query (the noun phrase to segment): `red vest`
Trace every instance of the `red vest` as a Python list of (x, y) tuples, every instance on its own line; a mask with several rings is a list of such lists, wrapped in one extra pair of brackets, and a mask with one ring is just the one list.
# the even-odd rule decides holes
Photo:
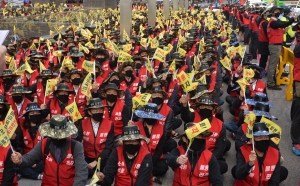
[[(120, 146), (116, 148), (118, 155), (118, 170), (115, 179), (115, 186), (130, 186), (134, 185), (138, 176), (138, 172), (141, 165), (146, 155), (150, 153), (149, 152), (144, 146), (141, 146), (136, 158), (135, 159), (130, 171), (128, 171), (125, 160), (123, 152), (123, 146)], [(148, 186), (152, 186), (152, 181), (150, 177), (150, 185)]]
[[(167, 91), (169, 98), (171, 96), (173, 92), (176, 85), (178, 85), (178, 90), (180, 88), (182, 90), (178, 80), (176, 79), (174, 80), (173, 78), (169, 84), (169, 86)], [(178, 95), (180, 98), (181, 95), (181, 93), (180, 95), (178, 91)]]
[[(216, 142), (220, 135), (222, 129), (223, 123), (223, 122), (218, 119), (217, 118), (213, 116), (212, 119), (211, 123), (211, 127), (208, 131), (212, 132), (213, 133), (210, 137), (206, 138), (206, 149), (212, 151), (215, 149)], [(201, 117), (197, 111), (195, 111), (194, 114), (195, 115), (194, 119), (194, 123), (200, 123), (198, 122), (202, 121)]]
[(28, 87), (33, 85), (33, 84), (37, 83), (37, 77), (39, 74), (38, 70), (37, 69), (32, 72), (34, 73), (32, 73), (30, 78), (29, 81), (28, 81), (26, 77), (26, 73), (24, 71), (23, 77), (24, 75), (22, 82), (24, 86), (24, 87)]
[(83, 140), (84, 154), (84, 155), (90, 158), (94, 158), (98, 157), (106, 146), (105, 145), (106, 140), (108, 136), (109, 132), (111, 128), (112, 122), (106, 119), (103, 120), (99, 125), (100, 125), (98, 129), (96, 137), (95, 137), (92, 125), (91, 118), (87, 118), (82, 121)]
[[(3, 173), (5, 169), (4, 165), (5, 167), (5, 164), (6, 158), (10, 158), (12, 157), (7, 157), (8, 151), (10, 150), (11, 146), (9, 145), (6, 147), (4, 147), (0, 146), (0, 152), (1, 150), (0, 157), (0, 186), (2, 183), (3, 177)], [(12, 186), (18, 186), (17, 178), (15, 174)]]
[(30, 47), (28, 50), (24, 52), (24, 50), (23, 49), (19, 49), (19, 51), (16, 55), (16, 60), (17, 68), (18, 68), (21, 61), (21, 60), (24, 61), (25, 61), (25, 57), (29, 55), (31, 50)]
[(254, 14), (252, 17), (251, 24), (252, 26), (252, 30), (256, 32), (258, 32), (259, 29), (257, 23), (256, 24), (256, 19), (258, 16), (258, 14)]
[(284, 30), (283, 28), (274, 29), (270, 27), (270, 23), (277, 20), (273, 20), (276, 19), (272, 17), (269, 21), (268, 23), (267, 30), (269, 40), (269, 44), (281, 44), (283, 42), (283, 38)]
[(245, 135), (247, 133), (248, 125), (247, 123), (244, 123), (240, 126), (243, 128), (241, 128)]
[(154, 71), (157, 72), (159, 68), (159, 66), (161, 62), (162, 61), (160, 61), (156, 59), (155, 58), (154, 65)]
[(294, 56), (294, 81), (300, 81), (300, 58), (298, 58)]
[[(104, 114), (103, 118), (107, 119), (113, 122), (114, 124), (114, 136), (122, 135), (123, 131), (124, 125), (122, 118), (122, 113), (124, 105), (125, 106), (123, 102), (121, 100), (117, 100), (115, 104), (114, 108), (111, 114), (111, 117), (109, 117), (109, 114), (108, 109), (106, 106), (104, 109)], [(107, 104), (106, 100), (102, 100), (103, 105), (107, 105)]]
[[(257, 159), (251, 171), (248, 175), (244, 180), (236, 180), (234, 186), (244, 186), (253, 185), (255, 186), (260, 185), (264, 186), (268, 185), (268, 182), (272, 175), (275, 169), (278, 162), (279, 152), (278, 150), (270, 146), (266, 152), (265, 158), (263, 162), (262, 168), (262, 172), (261, 173)], [(245, 161), (245, 162), (249, 162), (249, 155), (252, 150), (252, 146), (247, 144), (244, 144), (240, 149), (244, 157)]]
[[(158, 123), (158, 120), (153, 126), (152, 131), (149, 138), (150, 140), (149, 144), (147, 145), (144, 141), (142, 144), (147, 148), (149, 148), (151, 155), (153, 155), (160, 140), (164, 134), (164, 125)], [(140, 133), (142, 135), (146, 137), (146, 133), (144, 129), (143, 121), (138, 121), (140, 122), (135, 122), (135, 125), (139, 127)]]
[(258, 79), (256, 83), (256, 85), (254, 91), (252, 85), (249, 86), (249, 90), (251, 91), (251, 97), (255, 97), (254, 96), (257, 92), (264, 93), (265, 88), (266, 86), (265, 82), (259, 79)]
[[(73, 185), (75, 178), (75, 163), (73, 157), (72, 150), (72, 146), (70, 138), (68, 139), (69, 145), (69, 146), (66, 157), (58, 164), (55, 159), (49, 151), (49, 153), (45, 159), (43, 160), (44, 164), (44, 174), (41, 185), (46, 186), (54, 186), (52, 185), (61, 186), (68, 186)], [(40, 157), (45, 157), (44, 151), (47, 143), (47, 138), (42, 140), (42, 156)]]
[(44, 87), (43, 86), (42, 82), (37, 82), (37, 89), (36, 89), (38, 104), (40, 106), (42, 104), (47, 104), (51, 98), (52, 100), (53, 98), (53, 91), (50, 95), (46, 96), (45, 103), (44, 103), (45, 91)]
[[(193, 186), (197, 185), (206, 186), (210, 186), (209, 173), (209, 161), (211, 160), (212, 154), (213, 153), (208, 150), (204, 150), (201, 154), (200, 158), (198, 160), (193, 172), (191, 172), (191, 166), (188, 160), (187, 163), (182, 165), (174, 170), (174, 175), (173, 186)], [(181, 154), (185, 154), (185, 150), (182, 146), (178, 146), (180, 147), (177, 147), (180, 153)]]
[(108, 77), (108, 75), (111, 70), (109, 64), (109, 60), (107, 60), (103, 63), (102, 67), (103, 73), (101, 76), (104, 78), (102, 79), (107, 79)]
[[(86, 105), (86, 96), (82, 93), (81, 89), (82, 91), (82, 87), (81, 85), (76, 95), (75, 100), (77, 104), (78, 108), (79, 111), (82, 116), (86, 115), (85, 114), (84, 110)], [(70, 89), (70, 90), (74, 90), (75, 91), (72, 84), (68, 84), (68, 85)], [(74, 95), (70, 96), (72, 98), (73, 96)]]
[(136, 77), (134, 81), (131, 83), (129, 87), (127, 85), (125, 81), (125, 80), (120, 83), (120, 86), (128, 87), (130, 92), (132, 95), (133, 96), (135, 96), (137, 91), (138, 91), (138, 87), (139, 85), (140, 79)]
[(160, 120), (158, 120), (159, 122), (159, 124), (164, 125), (165, 124), (165, 120), (166, 120), (168, 115), (171, 110), (171, 109), (165, 102), (164, 104), (163, 102), (162, 107), (159, 112), (159, 113), (164, 116), (166, 117)]
[[(62, 112), (60, 107), (58, 101), (58, 99), (52, 99), (50, 103), (50, 111), (51, 117), (55, 115), (59, 115), (60, 114), (66, 116), (68, 118), (69, 118), (69, 114), (67, 110), (65, 108)], [(70, 98), (67, 105), (69, 105), (73, 103), (73, 100), (71, 99)]]
[(259, 25), (258, 36), (258, 41), (261, 42), (269, 42), (268, 36), (266, 35), (262, 25), (264, 23), (268, 21), (266, 20), (262, 20)]
[(21, 127), (22, 132), (23, 136), (24, 147), (23, 148), (23, 154), (25, 154), (32, 150), (42, 139), (42, 137), (39, 132), (40, 131), (37, 131), (35, 139), (33, 141), (28, 130), (23, 127)]
[(250, 21), (248, 18), (245, 18), (244, 14), (250, 15), (246, 12), (242, 13), (242, 14), (244, 25), (249, 25)]
[(7, 102), (10, 104), (11, 104), (13, 110), (16, 118), (16, 121), (17, 119), (19, 126), (22, 122), (23, 124), (23, 122), (25, 118), (24, 117), (18, 118), (22, 115), (25, 114), (26, 110), (26, 107), (28, 103), (31, 103), (31, 101), (26, 98), (24, 98), (24, 101), (21, 108), (19, 113), (18, 114), (18, 110), (16, 105), (12, 99)]
[(147, 70), (145, 66), (142, 66), (140, 69), (139, 74), (140, 75), (136, 76), (136, 72), (134, 69), (134, 72), (135, 76), (142, 80), (142, 83), (145, 77), (146, 75), (147, 77)]

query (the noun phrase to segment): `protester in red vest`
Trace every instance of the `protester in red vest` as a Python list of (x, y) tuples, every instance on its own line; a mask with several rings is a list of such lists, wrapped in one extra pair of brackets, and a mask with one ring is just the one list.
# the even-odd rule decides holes
[(251, 17), (249, 25), (250, 23), (252, 30), (251, 37), (251, 41), (249, 47), (249, 51), (252, 55), (253, 59), (256, 59), (257, 57), (258, 40), (258, 36), (259, 26), (256, 21), (256, 19), (259, 15), (260, 10), (259, 8), (255, 8), (253, 13)]
[(41, 184), (47, 186), (53, 185), (55, 183), (60, 186), (81, 185), (86, 185), (88, 175), (87, 164), (84, 159), (83, 148), (81, 143), (71, 139), (71, 135), (76, 135), (77, 131), (76, 127), (73, 122), (68, 122), (66, 117), (62, 115), (56, 115), (51, 118), (50, 122), (40, 125), (39, 130), (40, 134), (44, 137), (46, 136), (49, 138), (45, 138), (39, 143), (28, 153), (22, 156), (19, 152), (14, 152), (11, 156), (12, 161), (21, 168), (30, 167), (37, 162), (43, 161), (44, 165), (44, 172)]
[(133, 60), (135, 64), (135, 67), (134, 72), (135, 76), (142, 80), (144, 82), (148, 72), (147, 71), (147, 70), (145, 66), (145, 59), (141, 57), (137, 56), (133, 56)]
[(141, 135), (138, 126), (126, 126), (124, 129), (123, 136), (119, 139), (124, 142), (124, 145), (118, 147), (113, 151), (108, 160), (106, 166), (102, 172), (98, 172), (97, 175), (99, 179), (100, 184), (104, 186), (111, 186), (114, 181), (115, 186), (136, 185), (134, 186), (143, 185), (152, 186), (151, 174), (153, 169), (152, 162), (152, 158), (147, 148), (140, 143), (148, 143), (149, 139)]
[(82, 66), (85, 59), (84, 56), (85, 55), (81, 52), (80, 52), (78, 48), (74, 47), (72, 47), (71, 52), (70, 52), (67, 54), (72, 61), (75, 68), (79, 71), (83, 71)]
[(269, 40), (267, 32), (267, 28), (268, 22), (267, 18), (266, 11), (260, 12), (262, 16), (258, 16), (256, 20), (257, 26), (258, 24), (258, 54), (260, 54), (260, 57), (259, 66), (265, 69), (268, 59), (268, 57), (270, 54), (268, 46), (269, 44)]
[(107, 106), (102, 104), (100, 98), (94, 98), (90, 100), (90, 104), (86, 107), (89, 115), (90, 116), (79, 122), (78, 131), (78, 135), (77, 140), (83, 143), (84, 150), (85, 160), (88, 164), (89, 178), (94, 174), (99, 156), (101, 159), (101, 172), (106, 164), (106, 162), (110, 154), (111, 154), (114, 143), (114, 123), (111, 121), (104, 117), (104, 108)]
[(254, 77), (250, 79), (250, 84), (249, 89), (251, 92), (250, 96), (252, 97), (258, 92), (262, 93), (266, 93), (266, 85), (264, 81), (260, 79), (264, 77), (265, 73), (264, 69), (256, 65), (250, 65), (248, 68), (253, 70), (254, 72)]
[(282, 88), (278, 85), (276, 85), (275, 78), (274, 78), (276, 71), (277, 66), (283, 42), (284, 28), (287, 27), (292, 24), (297, 16), (290, 18), (287, 22), (277, 21), (279, 16), (280, 16), (282, 9), (281, 7), (274, 6), (270, 9), (270, 13), (272, 16), (268, 23), (267, 29), (269, 42), (269, 47), (270, 53), (268, 69), (267, 80), (267, 85), (268, 89), (275, 90), (281, 90)]
[(181, 97), (180, 102), (182, 105), (182, 109), (181, 116), (183, 121), (187, 123), (192, 122), (197, 123), (207, 118), (210, 120), (212, 128), (209, 129), (210, 132), (213, 132), (213, 135), (206, 139), (206, 149), (210, 150), (215, 156), (219, 162), (221, 174), (227, 172), (228, 167), (226, 162), (225, 162), (223, 157), (224, 153), (228, 151), (231, 145), (230, 141), (226, 139), (226, 130), (225, 126), (222, 121), (221, 121), (214, 116), (219, 106), (215, 103), (208, 97), (203, 97), (200, 101), (195, 103), (190, 107), (194, 109), (194, 112), (191, 112), (188, 106), (188, 97), (184, 95)]
[(29, 46), (30, 48), (29, 41), (26, 39), (21, 39), (19, 42), (19, 46), (21, 47), (17, 53), (16, 56), (16, 63), (17, 67), (18, 67), (20, 63), (25, 61), (25, 57), (29, 55), (30, 51), (30, 50)]
[[(3, 72), (1, 76), (0, 77), (0, 94), (1, 94), (6, 96), (7, 92), (9, 92), (11, 89), (14, 83), (15, 84), (16, 79), (18, 79), (19, 75), (13, 74), (13, 72), (11, 70), (7, 69), (5, 70), (3, 70)], [(6, 99), (8, 100), (8, 95)]]
[[(199, 185), (208, 186), (212, 185), (217, 186), (221, 186), (223, 185), (218, 162), (215, 156), (210, 151), (205, 148), (205, 139), (214, 134), (205, 130), (194, 138), (189, 150), (185, 156), (189, 144), (189, 140), (185, 133), (178, 137), (182, 139), (183, 143), (172, 151), (169, 155), (167, 161), (168, 165), (173, 169), (174, 175), (173, 186), (177, 186), (184, 185), (188, 186)], [(193, 122), (185, 124), (185, 130), (195, 125)]]
[(133, 71), (133, 67), (134, 69), (133, 63), (129, 62), (124, 62), (121, 66), (119, 70), (119, 72), (123, 74), (125, 76), (124, 80), (120, 83), (120, 87), (121, 86), (128, 88), (129, 88), (129, 90), (133, 97), (134, 96), (135, 96), (137, 91), (139, 91), (139, 87), (146, 87), (146, 82), (143, 83), (139, 78), (134, 76)]
[(7, 147), (0, 146), (0, 171), (0, 185), (7, 186), (18, 186), (17, 176), (16, 175), (13, 162), (11, 158), (12, 152), (13, 152), (10, 145), (6, 146)]
[[(152, 156), (153, 169), (152, 173), (154, 177), (153, 176), (153, 180), (157, 183), (162, 184), (160, 177), (164, 175), (167, 172), (168, 168), (163, 156), (164, 147), (167, 138), (166, 133), (166, 129), (164, 125), (159, 122), (166, 117), (159, 113), (157, 106), (157, 104), (153, 103), (149, 103), (141, 109), (136, 109), (134, 113), (140, 120), (134, 123), (140, 130), (140, 134), (150, 139), (148, 146), (146, 143), (142, 143), (142, 145), (149, 149)], [(128, 125), (134, 125), (131, 120)]]
[(105, 89), (102, 90), (102, 94), (104, 99), (102, 101), (103, 105), (109, 106), (104, 108), (104, 118), (109, 120), (113, 122), (114, 124), (114, 136), (116, 140), (121, 135), (122, 135), (124, 126), (127, 126), (128, 122), (130, 119), (130, 112), (127, 106), (119, 99), (120, 97), (123, 93), (123, 91), (118, 88), (116, 84), (112, 83), (110, 83), (106, 85)]
[[(25, 114), (23, 115), (25, 119), (24, 119), (23, 123), (21, 123), (19, 128), (17, 130), (17, 137), (16, 135), (17, 146), (15, 150), (23, 154), (25, 154), (32, 150), (42, 139), (42, 137), (39, 132), (38, 129), (41, 123), (45, 120), (45, 116), (42, 114), (42, 110), (39, 107), (37, 103), (33, 102), (28, 104), (27, 105)], [(28, 178), (30, 178), (36, 180), (41, 180), (43, 176), (44, 168), (43, 162), (39, 161), (41, 162), (36, 162), (32, 167), (26, 168), (22, 168), (18, 169), (18, 173), (22, 176)]]
[(114, 60), (111, 61), (109, 58), (109, 54), (106, 49), (100, 48), (98, 49), (96, 49), (93, 54), (93, 58), (95, 59), (96, 63), (99, 63), (102, 68), (103, 72), (103, 74), (101, 75), (105, 80), (108, 76), (109, 72), (113, 70), (117, 66), (117, 62)]
[(248, 144), (243, 145), (237, 153), (236, 168), (235, 173), (236, 179), (235, 186), (254, 185), (279, 185), (280, 179), (280, 154), (279, 150), (275, 148), (270, 146), (270, 138), (275, 137), (273, 136), (280, 137), (276, 134), (270, 133), (266, 125), (263, 123), (256, 122), (253, 127), (253, 131), (254, 145), (255, 149), (252, 149), (252, 145)]

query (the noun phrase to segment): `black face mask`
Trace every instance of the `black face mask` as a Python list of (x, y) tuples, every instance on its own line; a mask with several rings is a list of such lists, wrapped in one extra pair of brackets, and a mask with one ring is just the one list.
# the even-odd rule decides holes
[(71, 52), (72, 48), (76, 46), (71, 46), (69, 47), (68, 48), (69, 52)]
[(96, 58), (96, 60), (99, 64), (103, 64), (106, 60), (105, 58)]
[(252, 78), (259, 79), (260, 79), (260, 73), (255, 71), (254, 77)]
[(125, 76), (130, 77), (132, 77), (133, 73), (132, 75), (132, 70), (129, 70), (125, 71)]
[(111, 94), (107, 94), (106, 96), (106, 100), (109, 102), (113, 103), (116, 102), (117, 98), (117, 95)]
[(30, 46), (26, 43), (24, 43), (20, 46), (24, 49), (26, 49)]
[(22, 96), (12, 96), (14, 102), (18, 104), (20, 104), (22, 102), (23, 98)]
[(207, 75), (205, 76), (206, 80), (206, 83), (209, 84), (210, 84), (211, 80), (211, 75)]
[(72, 57), (72, 59), (73, 63), (77, 64), (79, 60), (79, 57)]
[(6, 112), (5, 108), (0, 108), (1, 117), (2, 115), (3, 117), (5, 110)]
[(96, 121), (101, 123), (103, 117), (103, 113), (95, 113), (97, 114), (92, 114), (92, 118)]
[(190, 149), (191, 149), (195, 152), (197, 152), (202, 149), (204, 149), (203, 147), (206, 141), (207, 140), (203, 139), (194, 138), (194, 139), (190, 147)]
[(161, 105), (163, 103), (164, 99), (159, 97), (155, 97), (157, 98), (152, 98), (152, 103), (154, 103), (158, 105)]
[(119, 88), (120, 84), (120, 80), (115, 79), (111, 81), (109, 82), (111, 83), (113, 83), (116, 84)]
[(262, 140), (260, 141), (255, 141), (255, 148), (261, 152), (266, 152), (269, 146), (269, 142), (270, 144), (269, 140)]
[(212, 116), (212, 110), (208, 109), (201, 109), (200, 108), (199, 113), (201, 117), (201, 119), (211, 118)]
[(136, 69), (140, 69), (142, 65), (143, 64), (137, 63), (136, 65)]
[(81, 79), (79, 78), (76, 78), (72, 79), (72, 84), (75, 85), (80, 85), (81, 81)]
[(97, 77), (101, 74), (98, 72), (95, 73), (96, 77)]
[(157, 120), (156, 119), (152, 119), (146, 118), (143, 120), (149, 125), (154, 125), (155, 124)]
[(38, 43), (34, 43), (35, 47), (38, 48), (39, 46), (39, 44)]
[(277, 19), (280, 15), (280, 12), (278, 12), (274, 14)]
[(7, 79), (3, 79), (4, 85), (8, 86), (12, 84), (13, 80), (9, 78)]
[(65, 104), (66, 103), (67, 103), (69, 99), (69, 95), (59, 95), (58, 97), (59, 101), (60, 101)]
[(63, 77), (67, 74), (65, 72), (61, 72), (60, 75), (61, 78), (65, 78)]
[(168, 80), (166, 81), (170, 83), (172, 79), (172, 76), (167, 76), (166, 80)]
[(140, 148), (140, 143), (139, 145), (127, 144), (122, 145), (124, 146), (124, 151), (128, 153), (129, 154), (134, 155), (138, 152)]
[(40, 124), (42, 119), (42, 115), (41, 114), (37, 114), (35, 115), (30, 115), (29, 118), (30, 122), (37, 124)]
[(68, 138), (63, 138), (65, 139), (51, 139), (52, 144), (57, 147), (62, 147), (65, 143), (67, 139)]
[(176, 64), (176, 70), (181, 68), (181, 64)]

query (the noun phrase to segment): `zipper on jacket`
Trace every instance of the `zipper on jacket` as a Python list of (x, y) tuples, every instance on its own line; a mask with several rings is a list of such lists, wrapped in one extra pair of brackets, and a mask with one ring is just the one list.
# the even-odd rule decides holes
[(57, 167), (57, 179), (56, 177), (57, 181), (57, 186), (59, 186), (59, 168), (60, 162)]

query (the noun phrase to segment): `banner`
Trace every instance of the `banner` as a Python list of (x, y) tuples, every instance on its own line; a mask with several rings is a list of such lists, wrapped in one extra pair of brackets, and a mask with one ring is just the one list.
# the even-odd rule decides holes
[(206, 76), (204, 73), (201, 78), (200, 76), (200, 79), (197, 80), (203, 85), (206, 85), (207, 84), (206, 80)]
[(73, 102), (73, 103), (65, 107), (65, 108), (68, 112), (70, 116), (73, 120), (73, 122), (75, 122), (79, 120), (80, 119), (82, 119), (82, 117), (78, 109), (77, 105), (75, 101), (75, 98)]
[(248, 124), (247, 132), (246, 133), (246, 137), (248, 138), (252, 138), (253, 136), (253, 126), (256, 119), (256, 117), (254, 113), (253, 112), (249, 112), (251, 113), (247, 114), (244, 120), (244, 122)]
[(168, 53), (168, 52), (160, 48), (157, 48), (153, 56), (153, 58), (159, 60), (160, 62), (164, 62), (165, 58)]
[(280, 138), (274, 137), (270, 139), (277, 145), (279, 144), (281, 138), (282, 132), (282, 131), (281, 127), (272, 121), (268, 119), (263, 116), (262, 117), (260, 121), (261, 123), (265, 123), (268, 128), (269, 128), (269, 132), (272, 133), (274, 133), (279, 134)]
[(194, 126), (191, 127), (185, 130), (185, 132), (189, 140), (193, 139), (194, 138), (203, 132), (211, 128), (211, 125), (208, 119), (206, 119), (198, 123), (195, 123)]
[(254, 77), (255, 73), (254, 73), (253, 69), (249, 68), (251, 69), (248, 69), (244, 68), (243, 73), (243, 78), (248, 81), (249, 80)]
[(4, 128), (6, 131), (9, 138), (10, 139), (15, 132), (15, 131), (17, 128), (18, 127), (18, 123), (15, 117), (14, 112), (11, 106), (10, 105), (10, 109), (9, 109), (5, 118)]
[(93, 78), (92, 74), (90, 71), (87, 76), (85, 78), (82, 84), (81, 89), (82, 94), (83, 94), (88, 97), (92, 96), (91, 95), (91, 86)]
[(57, 79), (48, 79), (47, 82), (45, 90), (45, 96), (49, 96), (54, 90), (56, 85), (57, 85), (58, 81)]
[(133, 105), (132, 110), (133, 111), (140, 106), (144, 106), (148, 104), (149, 99), (151, 98), (151, 94), (149, 93), (144, 93), (133, 97), (132, 100)]
[(56, 57), (61, 57), (62, 55), (62, 51), (53, 51), (52, 55)]
[(157, 39), (155, 38), (151, 40), (150, 45), (151, 48), (158, 48), (159, 47), (159, 43)]
[(93, 73), (94, 73), (94, 68), (95, 62), (86, 60), (85, 59), (82, 65), (82, 68), (88, 72)]

